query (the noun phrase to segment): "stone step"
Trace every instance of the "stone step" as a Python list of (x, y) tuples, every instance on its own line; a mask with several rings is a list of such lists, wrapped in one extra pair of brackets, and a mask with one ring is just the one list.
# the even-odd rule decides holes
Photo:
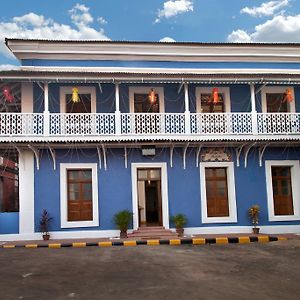
[(153, 231), (158, 230), (166, 230), (165, 227), (161, 226), (142, 226), (137, 229), (140, 231), (148, 231), (155, 230)]
[(128, 234), (129, 237), (136, 238), (146, 238), (153, 237), (157, 238), (164, 237), (177, 237), (177, 233), (173, 232), (170, 230), (163, 230), (145, 231), (141, 231), (137, 230), (132, 233)]

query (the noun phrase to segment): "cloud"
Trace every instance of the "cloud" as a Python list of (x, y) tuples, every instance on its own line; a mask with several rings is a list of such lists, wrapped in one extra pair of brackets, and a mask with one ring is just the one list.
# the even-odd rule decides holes
[(227, 38), (228, 42), (237, 43), (235, 42), (242, 43), (247, 43), (251, 42), (251, 36), (246, 32), (240, 29), (237, 30), (232, 32)]
[(68, 11), (72, 22), (72, 25), (61, 24), (51, 19), (47, 19), (42, 15), (38, 15), (32, 12), (19, 17), (14, 17), (10, 22), (0, 22), (0, 51), (7, 56), (12, 58), (12, 55), (5, 45), (4, 42), (5, 37), (12, 38), (55, 39), (75, 39), (79, 40), (84, 39), (92, 39), (107, 40), (109, 39), (102, 28), (95, 29), (92, 25), (94, 19), (89, 12), (89, 8), (84, 5), (76, 4), (73, 8)]
[(276, 12), (289, 4), (289, 0), (278, 0), (274, 1), (271, 1), (262, 3), (261, 6), (248, 8), (250, 7), (245, 7), (239, 12), (246, 14), (247, 14), (253, 17), (260, 17), (269, 16), (273, 16), (275, 13)]
[(160, 38), (159, 42), (176, 42), (173, 38), (169, 37), (165, 37), (161, 39)]
[(5, 69), (5, 71), (10, 70), (18, 70), (19, 68), (19, 66), (15, 65), (7, 64), (4, 64), (0, 65), (0, 71), (4, 71)]
[(102, 25), (106, 25), (108, 22), (102, 17), (100, 17), (96, 20)]
[(160, 22), (162, 18), (164, 18), (169, 19), (169, 18), (177, 16), (179, 14), (185, 13), (191, 11), (193, 11), (193, 2), (188, 0), (171, 0), (164, 2), (163, 9), (159, 9), (157, 15), (157, 17), (154, 23), (156, 23)]
[(240, 29), (234, 31), (229, 35), (227, 40), (230, 42), (282, 42), (293, 43), (300, 42), (300, 14), (295, 16), (284, 16), (282, 15), (276, 16), (270, 20), (266, 21), (266, 22), (256, 26), (254, 32), (250, 33)]
[(77, 27), (87, 26), (91, 23), (93, 22), (93, 18), (89, 12), (89, 8), (84, 5), (80, 4), (76, 4), (71, 10), (69, 10), (70, 15), (73, 22)]

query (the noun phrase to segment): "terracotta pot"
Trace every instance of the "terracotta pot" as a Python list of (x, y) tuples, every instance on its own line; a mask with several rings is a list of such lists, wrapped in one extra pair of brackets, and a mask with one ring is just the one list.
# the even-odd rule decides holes
[(252, 228), (253, 234), (259, 234), (259, 232), (260, 228), (254, 227), (256, 228)]
[(43, 234), (43, 240), (49, 240), (50, 238), (50, 234)]
[(124, 239), (128, 238), (127, 234), (127, 230), (120, 230), (120, 238)]
[(184, 229), (182, 228), (176, 228), (176, 232), (180, 238), (181, 236), (182, 238), (184, 231)]

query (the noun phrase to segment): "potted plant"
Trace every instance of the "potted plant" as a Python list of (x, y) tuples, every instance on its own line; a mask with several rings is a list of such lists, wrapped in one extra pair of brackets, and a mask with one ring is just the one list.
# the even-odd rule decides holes
[(43, 240), (49, 240), (50, 236), (49, 231), (51, 221), (52, 223), (53, 218), (49, 216), (48, 210), (44, 209), (41, 215), (39, 226), (40, 228), (41, 233), (42, 231)]
[(127, 231), (130, 224), (132, 220), (133, 214), (133, 213), (128, 210), (122, 210), (114, 215), (114, 221), (120, 231), (120, 238), (127, 238)]
[(250, 218), (254, 227), (252, 229), (254, 234), (259, 234), (259, 229), (257, 226), (259, 222), (259, 215), (260, 209), (259, 205), (255, 204), (250, 207), (248, 211), (249, 215)]
[(179, 237), (182, 237), (184, 232), (184, 228), (183, 228), (187, 222), (187, 217), (183, 214), (176, 214), (170, 218), (171, 222), (175, 223), (176, 231)]

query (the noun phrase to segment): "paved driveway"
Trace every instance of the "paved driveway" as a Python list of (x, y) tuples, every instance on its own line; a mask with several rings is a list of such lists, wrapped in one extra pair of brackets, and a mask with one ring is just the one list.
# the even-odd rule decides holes
[(300, 299), (300, 239), (262, 244), (254, 243), (245, 245), (239, 244), (194, 246), (190, 245), (174, 246), (149, 246), (100, 248), (96, 247), (51, 249), (44, 248), (34, 249), (0, 249), (0, 264), (1, 268), (0, 287), (0, 299), (144, 299), (252, 299)]

